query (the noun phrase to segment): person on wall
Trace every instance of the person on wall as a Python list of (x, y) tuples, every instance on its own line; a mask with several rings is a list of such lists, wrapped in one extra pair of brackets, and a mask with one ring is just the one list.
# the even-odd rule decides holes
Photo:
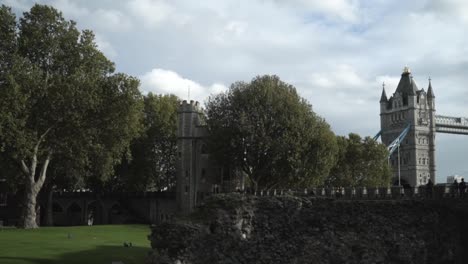
[(459, 185), (457, 180), (455, 179), (452, 185), (451, 191), (452, 195), (453, 198), (458, 197), (458, 186), (459, 188), (458, 184)]
[(430, 178), (426, 185), (426, 197), (428, 198), (432, 198), (433, 188), (434, 184), (433, 184), (431, 179)]
[(464, 180), (464, 178), (462, 178), (460, 183), (459, 184), (459, 193), (461, 198), (465, 198), (466, 190), (466, 184)]

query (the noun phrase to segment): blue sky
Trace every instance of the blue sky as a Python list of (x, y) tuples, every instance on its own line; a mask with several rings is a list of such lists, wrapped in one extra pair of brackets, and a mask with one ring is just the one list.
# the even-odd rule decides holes
[[(65, 17), (77, 21), (79, 27), (92, 29), (96, 33), (98, 46), (117, 66), (117, 70), (139, 77), (142, 82), (142, 92), (173, 93), (184, 99), (190, 86), (191, 99), (203, 101), (211, 94), (225, 90), (233, 82), (239, 80), (248, 81), (258, 74), (278, 74), (281, 79), (294, 85), (302, 96), (308, 99), (314, 110), (328, 121), (336, 133), (343, 135), (352, 132), (373, 136), (379, 129), (379, 102), (382, 82), (385, 82), (388, 96), (394, 92), (404, 65), (410, 66), (418, 87), (427, 89), (428, 77), (431, 77), (436, 99), (437, 114), (468, 117), (468, 87), (468, 33), (468, 2), (461, 0), (370, 1), (346, 0), (206, 0), (202, 1), (184, 0), (40, 0), (0, 0), (4, 4), (13, 7), (17, 14), (27, 11), (34, 3), (49, 4), (62, 11)], [(438, 135), (436, 140), (438, 181), (445, 181), (446, 175), (459, 174), (468, 177), (468, 136)]]

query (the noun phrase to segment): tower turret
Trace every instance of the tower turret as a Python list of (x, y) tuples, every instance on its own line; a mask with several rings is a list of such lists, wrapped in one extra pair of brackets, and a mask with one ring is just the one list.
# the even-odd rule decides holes
[(192, 101), (188, 102), (184, 100), (180, 105), (178, 112), (177, 135), (177, 150), (178, 152), (176, 174), (176, 199), (180, 212), (184, 214), (189, 213), (194, 207), (196, 203), (197, 185), (197, 169), (198, 164), (196, 160), (198, 144), (201, 138), (197, 128), (200, 124), (202, 112), (198, 102)]
[(385, 83), (383, 83), (382, 86), (382, 92), (381, 96), (380, 103), (384, 103), (383, 102), (387, 103), (388, 101), (385, 89)]
[(382, 113), (386, 110), (388, 102), (388, 101), (385, 89), (385, 83), (382, 83), (382, 92), (380, 100), (380, 113)]
[(433, 91), (432, 85), (431, 82), (431, 78), (429, 78), (429, 82), (427, 96), (430, 99), (434, 99), (435, 97)]

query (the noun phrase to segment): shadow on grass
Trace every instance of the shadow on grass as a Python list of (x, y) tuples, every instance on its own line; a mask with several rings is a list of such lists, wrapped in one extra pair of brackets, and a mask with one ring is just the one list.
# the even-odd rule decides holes
[(80, 264), (84, 263), (91, 264), (109, 264), (120, 261), (125, 264), (140, 264), (145, 263), (148, 253), (150, 249), (146, 247), (134, 247), (112, 246), (99, 246), (94, 249), (65, 253), (54, 259), (35, 258), (23, 257), (20, 256), (16, 257), (4, 257), (0, 256), (0, 263), (5, 264), (65, 264), (63, 263), (72, 264)]

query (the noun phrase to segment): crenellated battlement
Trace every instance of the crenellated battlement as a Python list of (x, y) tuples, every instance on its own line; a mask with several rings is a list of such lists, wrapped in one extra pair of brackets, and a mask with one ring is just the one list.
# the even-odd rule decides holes
[(192, 100), (188, 101), (187, 100), (183, 100), (180, 104), (179, 111), (177, 112), (192, 112), (201, 113), (203, 112), (201, 106), (201, 104), (197, 101)]

